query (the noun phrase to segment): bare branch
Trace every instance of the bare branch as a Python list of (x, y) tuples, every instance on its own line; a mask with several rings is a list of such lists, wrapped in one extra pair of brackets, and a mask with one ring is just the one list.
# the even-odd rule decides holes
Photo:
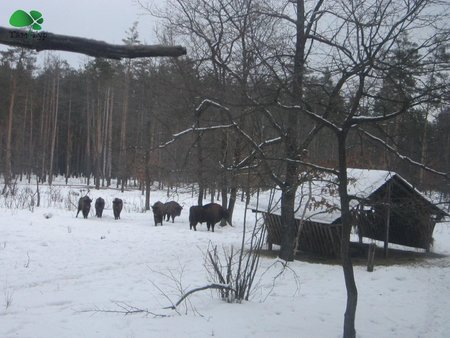
[(169, 317), (171, 316), (167, 315), (155, 313), (146, 309), (143, 309), (132, 306), (124, 302), (114, 301), (116, 302), (112, 302), (119, 308), (118, 310), (96, 309), (82, 310), (81, 313), (90, 312), (112, 313), (119, 314), (127, 315), (134, 314), (140, 314), (140, 313), (153, 316), (155, 318), (162, 318)]
[[(239, 168), (240, 169), (244, 168), (248, 166), (248, 163), (254, 159), (257, 153), (254, 149), (248, 156), (243, 159), (237, 164), (233, 167), (235, 168)], [(263, 148), (267, 146), (272, 145), (278, 144), (282, 141), (282, 137), (277, 137), (272, 139), (266, 140), (258, 144), (258, 148), (262, 149)]]
[(319, 170), (325, 172), (335, 175), (338, 175), (338, 171), (334, 169), (321, 166), (308, 162), (296, 159), (291, 159), (287, 158), (286, 161), (289, 162), (301, 164), (308, 167)]
[(335, 132), (338, 132), (342, 129), (327, 119), (309, 110), (304, 108), (297, 105), (289, 106), (282, 104), (279, 101), (279, 106), (287, 110), (296, 110), (304, 113), (310, 117), (317, 122), (321, 124)]
[(411, 164), (429, 172), (443, 177), (447, 179), (450, 179), (450, 173), (442, 172), (443, 171), (438, 171), (412, 159), (407, 156), (400, 154), (399, 152), (389, 145), (383, 140), (379, 138), (360, 128), (358, 128), (362, 133), (372, 140), (381, 145), (392, 153), (394, 154), (400, 159), (410, 163)]
[(205, 132), (210, 131), (221, 130), (235, 127), (235, 124), (228, 124), (226, 125), (219, 125), (215, 126), (205, 127), (198, 128), (194, 126), (190, 128), (184, 130), (178, 133), (172, 135), (172, 139), (162, 144), (158, 145), (155, 149), (159, 149), (164, 148), (175, 142), (178, 139), (183, 136), (193, 132)]
[(186, 49), (181, 46), (143, 45), (121, 45), (109, 44), (103, 41), (71, 36), (55, 34), (47, 32), (42, 32), (36, 33), (23, 30), (0, 27), (0, 43), (6, 45), (34, 49), (38, 52), (44, 50), (56, 50), (80, 53), (95, 57), (101, 57), (113, 59), (131, 58), (156, 57), (160, 57), (164, 56), (175, 57), (181, 56), (186, 54)]
[(174, 305), (165, 308), (167, 309), (171, 309), (175, 310), (178, 305), (184, 301), (187, 297), (196, 292), (203, 291), (209, 289), (214, 289), (227, 290), (231, 291), (236, 292), (232, 287), (226, 285), (220, 284), (211, 284), (209, 285), (193, 289), (189, 291), (180, 298)]

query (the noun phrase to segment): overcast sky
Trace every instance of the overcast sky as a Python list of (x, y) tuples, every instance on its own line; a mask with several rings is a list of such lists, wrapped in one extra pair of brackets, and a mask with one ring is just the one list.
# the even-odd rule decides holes
[[(146, 12), (133, 0), (73, 0), (69, 1), (61, 0), (18, 0), (10, 1), (2, 0), (0, 4), (0, 26), (11, 27), (8, 20), (14, 11), (21, 9), (27, 12), (34, 9), (42, 13), (44, 20), (41, 29), (53, 33), (91, 38), (117, 44), (121, 44), (126, 32), (135, 21), (139, 21), (138, 29), (140, 40), (148, 44), (157, 43), (155, 35), (156, 22), (150, 15), (142, 15)], [(81, 54), (60, 52), (61, 57), (68, 60), (71, 65), (76, 67), (87, 59)], [(164, 3), (164, 0), (143, 0), (150, 3)], [(6, 50), (6, 46), (0, 45), (1, 50)]]

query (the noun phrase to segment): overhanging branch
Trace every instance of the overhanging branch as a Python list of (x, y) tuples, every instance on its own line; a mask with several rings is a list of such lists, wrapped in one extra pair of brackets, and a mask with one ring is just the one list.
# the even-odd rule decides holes
[(224, 112), (229, 120), (229, 124), (210, 127), (197, 128), (194, 124), (194, 126), (176, 134), (174, 134), (172, 139), (163, 144), (158, 146), (158, 148), (163, 148), (173, 143), (178, 138), (191, 132), (204, 132), (219, 129), (233, 129), (242, 136), (245, 141), (254, 149), (255, 154), (261, 155), (262, 162), (266, 168), (271, 172), (271, 177), (277, 185), (282, 186), (283, 184), (282, 180), (275, 175), (270, 169), (268, 165), (264, 160), (266, 156), (264, 152), (260, 146), (242, 129), (240, 127), (233, 119), (229, 108), (215, 101), (208, 99), (204, 99), (195, 110), (197, 115), (199, 116), (211, 106), (216, 108)]
[(186, 54), (186, 49), (181, 46), (143, 45), (121, 45), (109, 44), (103, 41), (71, 36), (62, 35), (45, 32), (29, 32), (25, 30), (13, 29), (8, 29), (4, 27), (0, 27), (0, 44), (18, 47), (33, 49), (37, 51), (48, 50), (55, 50), (72, 52), (85, 54), (94, 57), (101, 57), (119, 60), (123, 58), (160, 57), (166, 56), (171, 57), (178, 57)]
[(450, 179), (450, 173), (448, 173), (436, 170), (432, 168), (428, 167), (422, 163), (413, 160), (407, 156), (401, 154), (395, 149), (391, 146), (389, 145), (383, 140), (375, 136), (361, 128), (358, 128), (361, 132), (371, 140), (382, 146), (390, 152), (397, 156), (398, 158), (407, 162), (424, 170), (433, 174), (438, 175), (447, 179)]
[(330, 129), (335, 133), (341, 132), (341, 128), (336, 125), (326, 118), (315, 113), (309, 110), (304, 108), (297, 105), (290, 106), (282, 104), (279, 102), (277, 102), (280, 107), (287, 110), (294, 110), (305, 113), (308, 116), (316, 122)]
[(169, 140), (164, 143), (160, 144), (151, 150), (165, 148), (173, 143), (179, 138), (194, 132), (204, 132), (234, 128), (237, 126), (233, 123), (231, 124), (223, 125), (219, 125), (199, 128), (194, 126), (172, 135), (172, 139)]

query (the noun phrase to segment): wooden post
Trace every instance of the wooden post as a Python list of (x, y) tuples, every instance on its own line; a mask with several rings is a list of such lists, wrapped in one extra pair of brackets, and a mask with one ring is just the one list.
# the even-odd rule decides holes
[(388, 183), (388, 188), (386, 205), (387, 209), (386, 220), (386, 228), (384, 246), (384, 257), (387, 258), (388, 256), (388, 250), (389, 236), (390, 226), (391, 206), (391, 184), (393, 183)]
[(374, 243), (370, 243), (368, 249), (368, 256), (367, 271), (369, 272), (373, 272), (374, 264), (374, 259), (376, 248), (376, 244)]
[(361, 217), (361, 216), (364, 211), (364, 206), (362, 202), (361, 202), (358, 207), (357, 209), (358, 211), (356, 217), (357, 222), (357, 227), (359, 243), (362, 244), (363, 242), (363, 240), (361, 232), (361, 222), (363, 217)]

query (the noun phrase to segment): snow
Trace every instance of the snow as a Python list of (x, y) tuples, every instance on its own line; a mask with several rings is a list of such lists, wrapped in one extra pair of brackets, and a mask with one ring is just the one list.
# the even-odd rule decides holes
[[(243, 229), (244, 204), (237, 202), (233, 227), (216, 227), (216, 232), (207, 232), (205, 224), (199, 226), (196, 232), (189, 230), (188, 208), (195, 204), (196, 196), (192, 197), (189, 188), (181, 189), (168, 198), (164, 191), (151, 191), (151, 202), (175, 200), (184, 206), (181, 216), (163, 226), (154, 227), (152, 212), (143, 212), (144, 196), (137, 190), (121, 192), (116, 189), (90, 190), (89, 195), (94, 199), (100, 196), (107, 200), (103, 218), (97, 220), (92, 209), (88, 219), (75, 218), (76, 210), (74, 206), (81, 190), (87, 192), (80, 179), (68, 186), (57, 180), (52, 188), (41, 186), (41, 207), (32, 207), (30, 195), (25, 195), (25, 185), (20, 184), (14, 203), (0, 195), (0, 337), (212, 337), (341, 337), (346, 298), (342, 269), (338, 265), (310, 263), (299, 261), (289, 263), (289, 269), (275, 279), (282, 267), (282, 263), (269, 254), (262, 257), (255, 290), (250, 300), (241, 304), (222, 302), (214, 291), (204, 291), (190, 295), (188, 305), (179, 305), (178, 312), (166, 308), (180, 298), (178, 281), (185, 291), (210, 284), (205, 270), (203, 255), (209, 245), (239, 248)], [(429, 338), (450, 337), (450, 222), (436, 225), (433, 251), (445, 255), (440, 258), (427, 258), (413, 264), (378, 266), (375, 260), (375, 272), (368, 273), (365, 266), (355, 266), (355, 276), (359, 293), (356, 327), (358, 337), (424, 337)], [(120, 220), (114, 220), (111, 205), (115, 196), (124, 199), (124, 208)], [(107, 310), (120, 311), (122, 307), (143, 309), (159, 316), (146, 313), (125, 315)], [(255, 214), (248, 212), (249, 225), (254, 223)]]

